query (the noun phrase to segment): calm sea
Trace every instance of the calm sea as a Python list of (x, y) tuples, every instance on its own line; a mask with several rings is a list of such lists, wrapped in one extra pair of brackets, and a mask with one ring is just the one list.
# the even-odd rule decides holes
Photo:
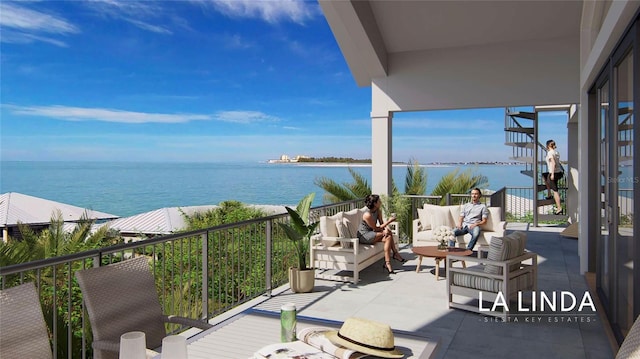
[[(342, 165), (316, 165), (249, 163), (150, 163), (72, 162), (26, 162), (4, 161), (0, 163), (0, 193), (16, 192), (104, 212), (124, 217), (165, 207), (217, 204), (226, 200), (235, 200), (248, 204), (294, 205), (308, 192), (316, 192), (315, 206), (322, 204), (323, 190), (313, 183), (317, 178), (324, 177), (332, 179), (339, 183), (349, 183), (353, 181), (347, 167)], [(520, 173), (524, 166), (492, 165), (473, 166), (426, 166), (428, 194), (443, 175), (456, 168), (464, 169), (471, 168), (489, 179), (489, 189), (496, 190), (505, 186), (531, 186), (531, 179)], [(393, 177), (397, 186), (403, 191), (406, 166), (394, 166)], [(351, 166), (355, 170), (371, 182), (371, 166)]]

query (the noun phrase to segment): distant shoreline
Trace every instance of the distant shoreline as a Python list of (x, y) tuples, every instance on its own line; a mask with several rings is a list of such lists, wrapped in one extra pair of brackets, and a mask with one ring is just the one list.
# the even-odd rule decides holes
[[(364, 167), (371, 166), (371, 162), (357, 162), (327, 161), (314, 162), (302, 161), (291, 161), (289, 162), (267, 162), (268, 164), (285, 165), (310, 166), (329, 166), (333, 167), (344, 166)], [(432, 162), (418, 165), (422, 167), (439, 167), (462, 166), (471, 166), (475, 165), (482, 166), (521, 166), (525, 163), (517, 162), (507, 162), (498, 161), (494, 162)], [(392, 166), (405, 166), (410, 164), (406, 162), (393, 162)]]

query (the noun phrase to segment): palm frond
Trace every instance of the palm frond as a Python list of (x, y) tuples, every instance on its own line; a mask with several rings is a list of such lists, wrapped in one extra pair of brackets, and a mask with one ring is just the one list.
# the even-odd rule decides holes
[(350, 167), (348, 169), (354, 181), (353, 183), (346, 183), (340, 184), (332, 179), (325, 177), (319, 177), (314, 180), (314, 184), (326, 191), (323, 197), (323, 203), (334, 203), (352, 200), (362, 198), (371, 193), (371, 190), (367, 180), (365, 178)]
[(432, 195), (437, 196), (442, 196), (440, 203), (444, 204), (446, 200), (445, 196), (449, 193), (457, 194), (464, 193), (469, 193), (474, 187), (482, 188), (486, 188), (488, 185), (487, 177), (476, 173), (474, 169), (469, 168), (462, 172), (458, 169), (455, 169), (443, 176), (432, 191)]
[(407, 173), (405, 179), (405, 195), (423, 195), (426, 193), (427, 181), (427, 175), (425, 169), (419, 165), (419, 161), (413, 159), (412, 158), (407, 166)]
[(447, 193), (451, 193), (451, 189), (452, 189), (456, 180), (457, 175), (459, 171), (458, 169), (455, 169), (442, 176), (432, 191), (431, 195), (438, 196), (446, 196)]
[(324, 177), (319, 177), (314, 180), (314, 183), (325, 191), (323, 198), (323, 203), (335, 203), (355, 199), (350, 189), (346, 188), (332, 179)]
[(19, 241), (11, 240), (6, 243), (0, 240), (0, 267), (27, 262), (31, 260), (32, 252), (29, 245), (26, 241)]
[(352, 199), (364, 198), (371, 193), (371, 188), (366, 178), (354, 170), (353, 168), (349, 167), (348, 169), (354, 181), (353, 183), (345, 183), (344, 186), (350, 190), (353, 197)]

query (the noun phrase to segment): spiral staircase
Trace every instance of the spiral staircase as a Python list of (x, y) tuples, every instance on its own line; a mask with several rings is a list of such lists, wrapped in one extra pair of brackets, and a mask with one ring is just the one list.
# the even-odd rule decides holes
[[(559, 215), (553, 214), (555, 201), (546, 199), (546, 186), (542, 178), (542, 173), (547, 172), (547, 165), (545, 160), (546, 152), (546, 146), (539, 141), (538, 117), (540, 112), (551, 112), (566, 111), (568, 117), (571, 105), (551, 106), (505, 107), (505, 145), (512, 147), (512, 155), (510, 159), (524, 163), (524, 168), (521, 173), (532, 178), (533, 188), (534, 188), (533, 203), (533, 225), (537, 226), (539, 221), (566, 220), (565, 209), (563, 204), (563, 213)], [(564, 204), (567, 192), (566, 175), (557, 183), (561, 200)], [(565, 171), (568, 171), (567, 165), (563, 164)]]

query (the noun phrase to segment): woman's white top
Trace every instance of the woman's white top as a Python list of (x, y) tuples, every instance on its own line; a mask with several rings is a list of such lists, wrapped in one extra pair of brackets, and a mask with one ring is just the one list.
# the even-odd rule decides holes
[(551, 160), (553, 157), (555, 164), (554, 173), (564, 172), (562, 166), (560, 162), (560, 156), (558, 151), (554, 149), (550, 149), (547, 153), (546, 158), (547, 165), (548, 167), (548, 171), (551, 172), (552, 166)]

